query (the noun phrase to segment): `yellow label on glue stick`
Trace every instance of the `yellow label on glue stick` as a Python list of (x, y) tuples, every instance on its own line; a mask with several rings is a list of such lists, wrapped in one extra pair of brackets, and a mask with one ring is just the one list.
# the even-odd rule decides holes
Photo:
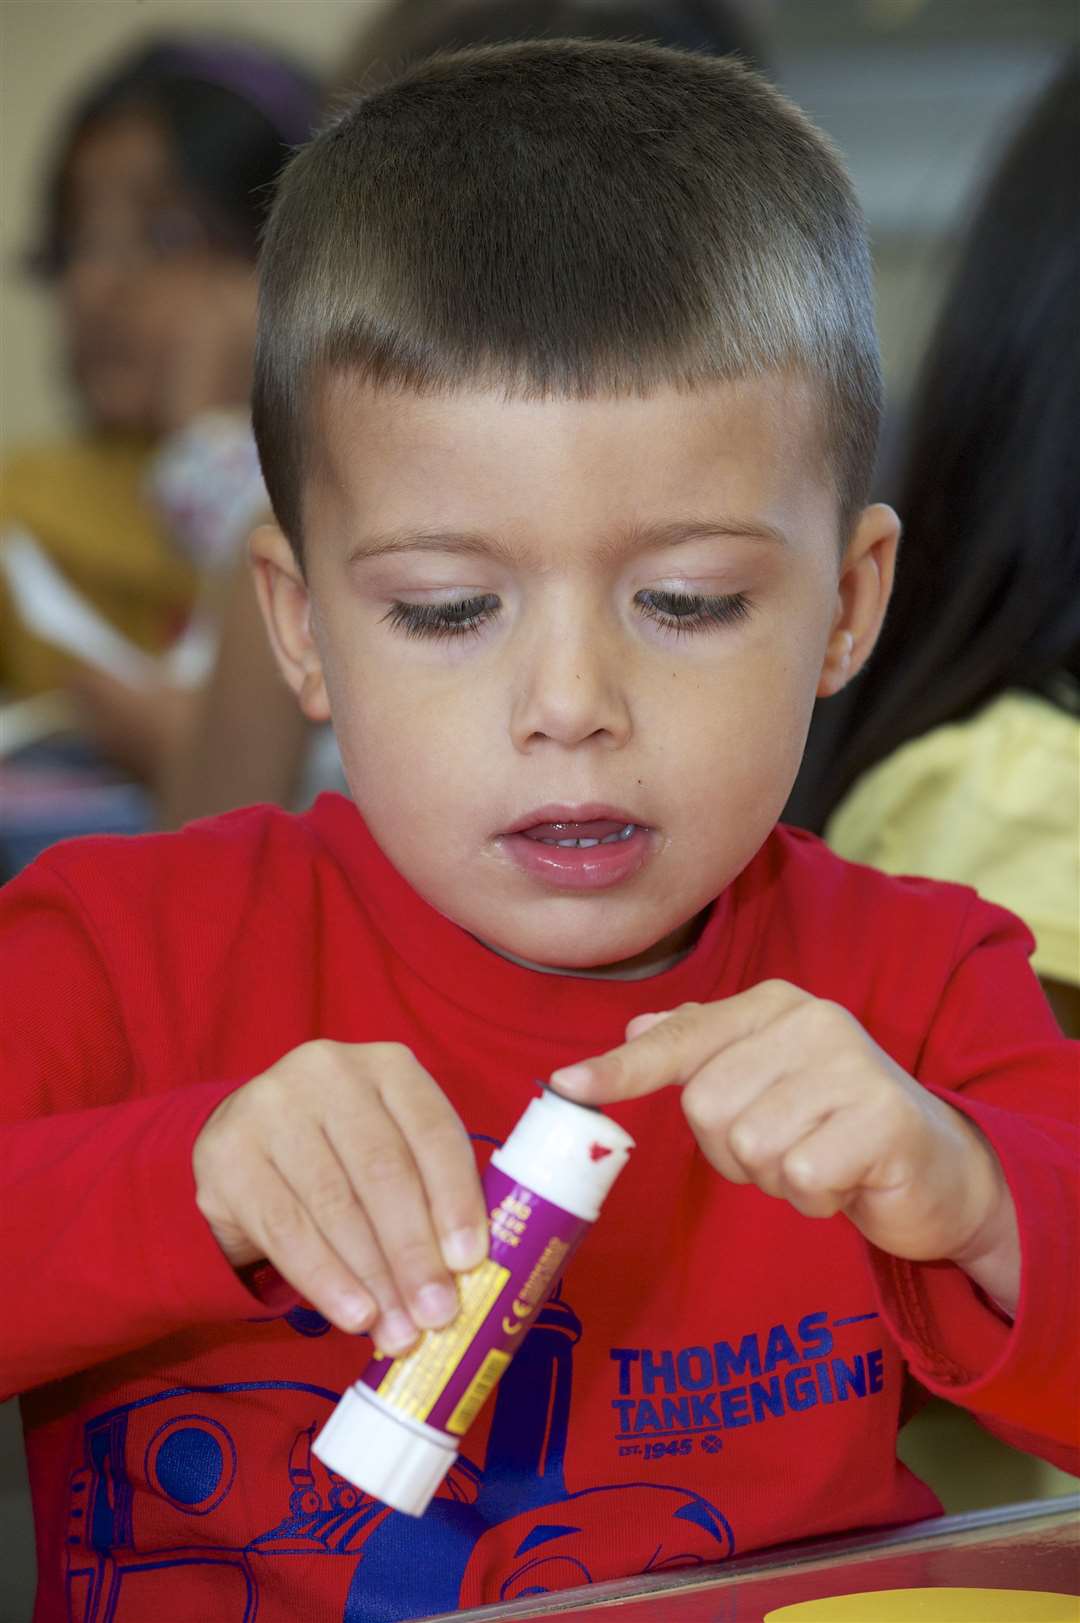
[(394, 1361), (376, 1389), (379, 1396), (408, 1416), (425, 1422), (468, 1349), (474, 1336), (511, 1277), (509, 1268), (487, 1259), (476, 1268), (457, 1278), (460, 1306), (457, 1318), (443, 1330), (426, 1332), (412, 1352)]

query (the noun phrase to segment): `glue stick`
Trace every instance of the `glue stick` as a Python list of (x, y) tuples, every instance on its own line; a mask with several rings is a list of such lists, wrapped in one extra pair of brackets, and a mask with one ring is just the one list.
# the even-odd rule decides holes
[(502, 1147), (493, 1154), (482, 1181), (491, 1230), (488, 1259), (456, 1280), (460, 1305), (456, 1319), (443, 1330), (424, 1332), (410, 1352), (394, 1359), (376, 1353), (361, 1378), (345, 1392), (311, 1449), (330, 1470), (396, 1510), (422, 1516), (456, 1458), (460, 1441), (525, 1337), (634, 1147), (632, 1138), (608, 1116), (546, 1090), (529, 1105)]

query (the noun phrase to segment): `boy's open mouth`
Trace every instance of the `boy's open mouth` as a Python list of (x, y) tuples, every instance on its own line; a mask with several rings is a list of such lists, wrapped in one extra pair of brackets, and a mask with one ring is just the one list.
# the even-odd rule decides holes
[(563, 848), (587, 849), (600, 844), (611, 844), (630, 839), (638, 826), (632, 822), (621, 825), (610, 819), (593, 819), (584, 821), (541, 823), (520, 831), (523, 837)]
[(560, 889), (605, 889), (628, 878), (642, 866), (653, 848), (652, 830), (617, 808), (584, 806), (580, 807), (545, 807), (524, 817), (498, 838), (498, 843), (517, 866), (533, 878)]

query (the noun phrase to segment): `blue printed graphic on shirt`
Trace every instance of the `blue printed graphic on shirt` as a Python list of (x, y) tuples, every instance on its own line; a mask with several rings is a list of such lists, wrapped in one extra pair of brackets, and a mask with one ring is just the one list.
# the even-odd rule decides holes
[[(334, 1391), (295, 1382), (242, 1383), (165, 1391), (98, 1415), (84, 1430), (84, 1463), (72, 1478), (67, 1598), (71, 1623), (133, 1623), (172, 1615), (153, 1584), (177, 1583), (177, 1568), (212, 1568), (214, 1618), (226, 1623), (272, 1623), (294, 1617), (287, 1584), (267, 1582), (267, 1563), (298, 1554), (328, 1558), (317, 1587), (340, 1595), (342, 1623), (389, 1623), (481, 1601), (486, 1572), (499, 1570), (501, 1600), (593, 1581), (596, 1559), (611, 1548), (612, 1518), (617, 1517), (624, 1568), (643, 1572), (727, 1557), (735, 1547), (731, 1528), (719, 1510), (695, 1491), (655, 1481), (568, 1490), (564, 1474), (574, 1346), (582, 1333), (579, 1319), (566, 1302), (555, 1296), (545, 1307), (499, 1387), (484, 1464), (459, 1457), (440, 1496), (422, 1520), (399, 1515), (329, 1472), (311, 1457), (310, 1443), (338, 1399)], [(281, 1519), (233, 1548), (213, 1541), (213, 1514), (234, 1495), (265, 1503), (268, 1483), (249, 1423), (245, 1429), (244, 1457), (219, 1417), (226, 1397), (266, 1404), (268, 1448), (278, 1427), (303, 1417), (289, 1449)], [(153, 1498), (144, 1517), (134, 1499), (132, 1480), (144, 1482)], [(627, 1532), (641, 1543), (637, 1553), (626, 1548)]]
[[(874, 1347), (853, 1353), (837, 1353), (835, 1329), (879, 1319), (875, 1311), (829, 1321), (827, 1311), (804, 1314), (794, 1325), (776, 1324), (763, 1334), (752, 1330), (740, 1338), (680, 1348), (614, 1347), (609, 1356), (617, 1369), (616, 1394), (610, 1401), (621, 1455), (642, 1454), (648, 1459), (666, 1451), (689, 1452), (696, 1437), (707, 1452), (712, 1438), (722, 1447), (722, 1434), (826, 1406), (875, 1396), (884, 1390), (884, 1347)], [(677, 1439), (677, 1445), (658, 1445), (661, 1438)]]
[[(699, 1492), (668, 1480), (686, 1453), (717, 1454), (727, 1431), (882, 1390), (881, 1349), (844, 1359), (835, 1354), (833, 1329), (878, 1317), (872, 1313), (831, 1321), (824, 1311), (730, 1342), (676, 1349), (611, 1348), (613, 1454), (639, 1456), (645, 1480), (579, 1487), (565, 1473), (575, 1353), (583, 1325), (558, 1290), (545, 1305), (497, 1389), (484, 1458), (473, 1461), (466, 1445), (425, 1517), (397, 1514), (330, 1471), (312, 1456), (311, 1444), (341, 1395), (330, 1388), (291, 1380), (174, 1387), (110, 1409), (84, 1425), (81, 1460), (71, 1477), (66, 1594), (70, 1623), (188, 1623), (201, 1615), (226, 1623), (296, 1623), (298, 1556), (319, 1559), (318, 1575), (302, 1579), (343, 1623), (394, 1623), (442, 1611), (586, 1584), (608, 1576), (615, 1550), (620, 1573), (643, 1573), (726, 1559), (736, 1547), (732, 1529), (720, 1509)], [(300, 1304), (283, 1316), (297, 1336), (317, 1340), (331, 1328), (315, 1309)]]

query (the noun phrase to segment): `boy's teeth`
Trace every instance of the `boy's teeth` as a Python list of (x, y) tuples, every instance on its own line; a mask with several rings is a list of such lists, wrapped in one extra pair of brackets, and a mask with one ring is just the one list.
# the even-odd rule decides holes
[(541, 837), (539, 843), (565, 848), (588, 848), (601, 844), (619, 843), (630, 838), (634, 832), (636, 825), (630, 823), (618, 832), (605, 836), (601, 839), (585, 837), (581, 838), (567, 838), (557, 839)]

